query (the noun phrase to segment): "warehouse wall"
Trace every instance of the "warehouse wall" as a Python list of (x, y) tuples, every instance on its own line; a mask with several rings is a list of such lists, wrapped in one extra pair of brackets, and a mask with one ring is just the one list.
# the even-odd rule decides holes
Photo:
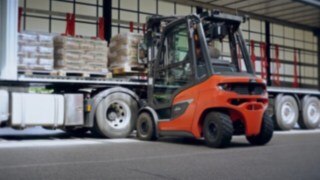
[[(308, 85), (317, 85), (318, 72), (318, 68), (317, 66), (318, 62), (317, 53), (317, 37), (310, 31), (300, 29), (296, 29), (286, 26), (275, 24), (271, 24), (271, 43), (280, 45), (280, 58), (281, 62), (280, 73), (284, 75), (279, 80), (290, 82), (293, 82), (294, 67), (293, 63), (295, 54), (294, 50), (296, 50), (296, 56), (299, 63), (298, 71), (299, 79), (300, 83)], [(274, 47), (273, 45), (271, 53), (273, 59), (275, 54)], [(271, 67), (273, 73), (275, 70), (275, 65), (273, 62)]]
[[(47, 0), (19, 0), (19, 6), (27, 8), (58, 12), (67, 13), (72, 13), (90, 16), (95, 17), (102, 17), (102, 8), (103, 0), (77, 0), (75, 4), (73, 1)], [(41, 14), (34, 13), (30, 13), (26, 12), (26, 16), (23, 17), (21, 22), (23, 30), (32, 31), (37, 31), (59, 33), (64, 33), (66, 24), (65, 21), (65, 17), (59, 16), (52, 16)], [(76, 34), (86, 36), (97, 36), (97, 22), (93, 20), (83, 19), (76, 19)]]
[[(175, 3), (163, 2), (159, 0), (132, 0), (128, 1), (122, 0), (112, 0), (113, 7), (112, 14), (114, 19), (119, 19), (129, 21), (133, 21), (139, 23), (144, 23), (147, 16), (159, 14), (162, 15), (185, 15), (193, 13), (197, 10), (193, 7), (177, 4)], [(121, 32), (128, 32), (128, 26), (123, 26), (118, 23), (113, 23), (113, 28), (112, 30), (113, 34)], [(140, 25), (140, 27), (136, 27), (135, 31), (140, 32), (142, 28)]]
[[(318, 70), (317, 67), (317, 39), (311, 31), (293, 28), (271, 23), (270, 27), (271, 39), (271, 56), (272, 60), (271, 67), (271, 73), (275, 74), (276, 70), (275, 57), (275, 53), (274, 48), (276, 44), (279, 46), (280, 74), (281, 85), (286, 86), (292, 86), (294, 78), (294, 52), (296, 51), (299, 65), (298, 69), (299, 81), (300, 86), (305, 87), (317, 87)], [(128, 23), (120, 23), (116, 20), (131, 21), (135, 23), (134, 32), (142, 33), (142, 25), (145, 21), (147, 16), (158, 14), (163, 15), (184, 15), (196, 12), (196, 7), (187, 6), (174, 3), (164, 2), (160, 0), (112, 0), (112, 16), (113, 20), (112, 27), (112, 34), (114, 35), (118, 33), (130, 31)], [(96, 17), (102, 17), (102, 0), (78, 0), (74, 1), (70, 0), (18, 0), (21, 7), (51, 11), (55, 11), (64, 13), (71, 12), (78, 14)], [(27, 13), (22, 18), (22, 24), (23, 30), (32, 31), (39, 31), (61, 33), (65, 32), (65, 18), (61, 16), (52, 16), (41, 14)], [(250, 39), (255, 41), (255, 55), (257, 56), (256, 67), (256, 71), (258, 75), (261, 71), (260, 53), (259, 42), (265, 42), (265, 22), (260, 20), (250, 19), (241, 26), (244, 36), (248, 43), (248, 48), (250, 51), (249, 44)], [(86, 19), (78, 19), (76, 21), (76, 34), (86, 36), (97, 36), (97, 21)]]

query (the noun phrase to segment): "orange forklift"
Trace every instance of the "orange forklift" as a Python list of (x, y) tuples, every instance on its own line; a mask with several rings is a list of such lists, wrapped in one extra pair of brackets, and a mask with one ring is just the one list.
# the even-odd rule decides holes
[(209, 147), (221, 148), (229, 145), (233, 135), (245, 135), (248, 141), (254, 145), (264, 145), (271, 140), (273, 133), (273, 122), (266, 113), (268, 102), (268, 95), (264, 81), (260, 78), (255, 76), (246, 46), (239, 27), (241, 23), (245, 21), (244, 17), (237, 16), (221, 13), (216, 10), (199, 15), (179, 16), (171, 16), (167, 17), (157, 16), (150, 17), (147, 22), (147, 32), (145, 36), (145, 42), (149, 63), (149, 70), (147, 99), (142, 103), (144, 107), (140, 109), (136, 123), (137, 137), (142, 140), (154, 140), (163, 136), (190, 136), (199, 139), (203, 138)]

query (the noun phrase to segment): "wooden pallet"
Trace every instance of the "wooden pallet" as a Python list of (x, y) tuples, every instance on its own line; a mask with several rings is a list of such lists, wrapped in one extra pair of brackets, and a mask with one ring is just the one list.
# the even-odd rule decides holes
[(107, 79), (112, 78), (112, 73), (108, 72), (95, 72), (85, 71), (67, 70), (41, 70), (23, 69), (19, 69), (18, 72), (19, 75), (32, 76), (43, 76), (60, 77), (64, 77), (68, 78), (68, 77), (87, 78), (100, 78)]
[(58, 72), (58, 76), (67, 77), (74, 77), (91, 78), (111, 78), (112, 76), (113, 75), (109, 72), (93, 72), (85, 71), (69, 70), (59, 70)]
[(124, 75), (120, 74), (122, 75), (112, 75), (116, 78), (118, 78), (134, 81), (143, 81), (143, 82), (147, 81), (147, 75)]
[(43, 76), (57, 76), (58, 74), (59, 73), (55, 70), (37, 70), (26, 69), (22, 70), (18, 70), (18, 74), (29, 76), (40, 76), (38, 75)]
[(111, 72), (89, 72), (88, 74), (88, 78), (104, 78), (109, 79), (113, 77)]
[(138, 66), (140, 67), (121, 67), (113, 68), (112, 71), (113, 75), (124, 75), (128, 76), (133, 75), (143, 75), (147, 74), (146, 68), (142, 66)]

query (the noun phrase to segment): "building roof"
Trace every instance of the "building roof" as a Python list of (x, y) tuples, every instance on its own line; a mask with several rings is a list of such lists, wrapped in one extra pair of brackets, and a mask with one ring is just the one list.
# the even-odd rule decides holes
[(315, 30), (320, 30), (320, 0), (164, 0), (188, 5), (197, 6), (207, 9), (216, 9), (221, 10), (225, 12), (242, 15), (249, 15), (249, 17), (265, 20), (272, 22), (298, 27)]

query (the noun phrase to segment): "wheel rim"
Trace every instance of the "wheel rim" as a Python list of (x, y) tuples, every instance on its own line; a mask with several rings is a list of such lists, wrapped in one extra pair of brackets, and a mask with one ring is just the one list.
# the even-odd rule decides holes
[(113, 101), (107, 105), (106, 108), (106, 114), (105, 119), (108, 124), (115, 129), (123, 129), (130, 121), (131, 113), (130, 108), (125, 102), (119, 101)]
[(210, 123), (208, 126), (208, 128), (210, 136), (213, 136), (211, 137), (216, 138), (218, 133), (218, 131), (216, 125), (214, 123)]
[(282, 105), (281, 110), (281, 115), (284, 122), (288, 124), (292, 123), (295, 119), (296, 117), (296, 113), (294, 109), (294, 107), (290, 102), (286, 102)]
[(149, 127), (148, 123), (145, 121), (143, 121), (140, 126), (140, 130), (141, 134), (146, 135), (148, 133)]
[(310, 103), (312, 104), (308, 105), (307, 110), (307, 115), (310, 122), (314, 124), (315, 122), (316, 124), (319, 119), (320, 117), (320, 112), (319, 108), (320, 108), (316, 103)]

